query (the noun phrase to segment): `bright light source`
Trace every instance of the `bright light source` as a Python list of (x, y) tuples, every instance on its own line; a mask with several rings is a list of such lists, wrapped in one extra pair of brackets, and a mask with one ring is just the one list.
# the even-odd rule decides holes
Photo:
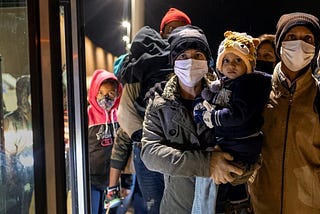
[(128, 29), (129, 29), (131, 25), (130, 22), (126, 21), (122, 21), (122, 26)]
[(129, 37), (126, 35), (125, 34), (122, 38), (124, 42), (125, 41), (127, 43), (131, 42), (130, 41)]

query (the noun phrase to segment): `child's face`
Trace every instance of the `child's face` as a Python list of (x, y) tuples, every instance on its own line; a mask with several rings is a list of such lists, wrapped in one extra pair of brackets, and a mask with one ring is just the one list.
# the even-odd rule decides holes
[(99, 91), (97, 95), (97, 99), (105, 99), (103, 98), (108, 97), (110, 99), (115, 99), (117, 96), (117, 85), (113, 83), (109, 82), (104, 82), (106, 83), (102, 83), (99, 89)]
[(232, 53), (227, 53), (224, 57), (222, 61), (222, 67), (221, 72), (227, 77), (231, 79), (234, 79), (247, 73), (247, 68), (245, 62), (238, 56)]

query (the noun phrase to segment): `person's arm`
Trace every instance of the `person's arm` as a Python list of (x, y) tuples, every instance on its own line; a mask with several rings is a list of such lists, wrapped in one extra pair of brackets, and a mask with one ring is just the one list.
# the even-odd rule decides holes
[(119, 179), (121, 174), (121, 170), (111, 167), (110, 168), (109, 184), (109, 186), (118, 186), (119, 184)]
[(107, 194), (107, 201), (109, 200), (110, 201), (120, 196), (124, 197), (128, 194), (124, 194), (128, 191), (120, 189), (120, 187), (119, 183), (121, 174), (123, 169), (124, 169), (128, 162), (128, 160), (132, 150), (132, 145), (131, 140), (121, 127), (117, 130), (117, 135), (116, 135), (112, 151), (110, 162), (109, 183)]
[[(229, 161), (233, 158), (227, 153), (216, 151), (211, 152), (200, 150), (191, 150), (183, 151), (169, 146), (170, 142), (167, 141), (161, 124), (166, 124), (163, 120), (165, 114), (150, 102), (147, 108), (144, 124), (142, 143), (141, 158), (148, 169), (173, 176), (184, 176), (191, 177), (195, 176), (206, 177), (213, 177), (217, 183), (224, 183), (227, 181), (232, 181), (231, 173), (241, 174), (242, 170), (230, 164)], [(166, 117), (171, 120), (173, 118)]]
[(140, 84), (139, 82), (137, 83), (130, 83), (125, 84), (120, 102), (118, 110), (118, 121), (123, 130), (131, 137), (133, 133), (137, 131), (138, 130), (142, 129), (142, 125), (143, 119), (137, 112), (136, 108), (134, 105), (134, 103), (140, 92)]
[[(110, 175), (114, 176), (115, 175), (111, 172), (115, 172), (116, 169), (120, 171), (124, 170), (132, 151), (132, 142), (130, 138), (126, 132), (121, 127), (117, 130), (117, 135), (115, 138), (110, 161), (110, 166), (111, 170), (113, 167), (114, 171), (110, 171)], [(111, 178), (110, 176), (110, 181), (111, 183), (111, 179), (115, 180), (115, 177)]]

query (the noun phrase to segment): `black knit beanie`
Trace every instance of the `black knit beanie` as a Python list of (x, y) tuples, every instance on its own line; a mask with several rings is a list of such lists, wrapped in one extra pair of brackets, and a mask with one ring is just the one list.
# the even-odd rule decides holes
[(172, 65), (178, 56), (184, 51), (188, 49), (196, 49), (204, 52), (206, 56), (208, 62), (212, 60), (212, 55), (205, 35), (203, 31), (203, 30), (198, 27), (190, 25), (186, 25), (174, 29), (169, 36), (168, 41), (170, 45), (170, 61)]
[(285, 14), (281, 16), (277, 24), (276, 29), (276, 36), (275, 40), (276, 44), (276, 53), (280, 58), (280, 52), (281, 44), (287, 32), (292, 28), (296, 26), (305, 26), (311, 30), (314, 35), (315, 39), (315, 57), (316, 59), (319, 50), (320, 38), (320, 29), (319, 22), (318, 18), (310, 14), (305, 13), (301, 12), (295, 12), (293, 13)]

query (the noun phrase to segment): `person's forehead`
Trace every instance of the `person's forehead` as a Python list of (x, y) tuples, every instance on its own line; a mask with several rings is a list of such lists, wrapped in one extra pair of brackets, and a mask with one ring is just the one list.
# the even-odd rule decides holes
[(257, 51), (261, 52), (259, 51), (273, 51), (273, 47), (272, 44), (268, 42), (263, 42), (265, 43), (260, 44), (257, 50)]
[(224, 56), (224, 58), (242, 58), (240, 56), (236, 54), (231, 52), (227, 52)]
[(297, 26), (295, 26), (290, 29), (286, 34), (293, 33), (300, 33), (313, 34), (311, 30), (307, 26), (299, 25)]
[(197, 53), (195, 52), (199, 53), (199, 52), (203, 54), (205, 54), (202, 50), (196, 49), (190, 48), (192, 49), (187, 49), (182, 52), (183, 53)]
[(112, 82), (105, 82), (100, 85), (100, 90), (114, 90), (116, 88), (116, 84)]

